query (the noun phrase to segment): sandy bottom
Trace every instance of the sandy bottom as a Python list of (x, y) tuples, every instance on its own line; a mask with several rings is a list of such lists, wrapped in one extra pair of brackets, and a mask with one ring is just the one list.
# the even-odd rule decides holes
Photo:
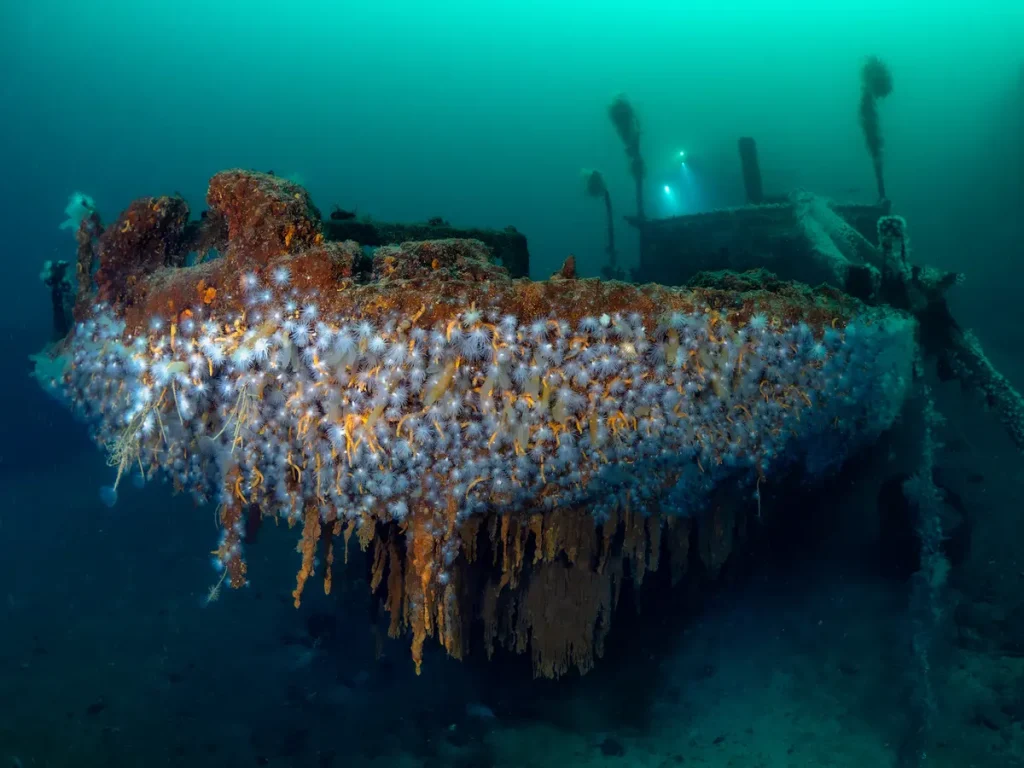
[[(203, 608), (201, 599), (215, 578), (206, 555), (216, 539), (212, 513), (166, 497), (166, 488), (128, 489), (114, 510), (98, 504), (95, 478), (104, 477), (100, 459), (91, 457), (5, 483), (0, 518), (0, 766), (357, 766), (431, 768), (750, 766), (755, 768), (896, 766), (909, 724), (905, 595), (890, 584), (843, 573), (829, 563), (807, 563), (783, 575), (764, 575), (726, 590), (665, 642), (631, 648), (632, 658), (607, 659), (592, 675), (555, 684), (522, 682), (522, 664), (503, 678), (479, 663), (458, 664), (432, 652), (422, 677), (413, 677), (405, 644), (388, 640), (378, 661), (359, 570), (351, 567), (331, 601), (312, 593), (299, 613), (291, 607), (289, 593), (297, 560), (288, 543), (294, 532), (269, 530), (251, 556), (252, 587)], [(953, 768), (1024, 766), (1024, 736), (1020, 722), (986, 709), (1024, 689), (1024, 660), (953, 650), (947, 642), (933, 658), (937, 712), (928, 765)], [(331, 609), (328, 639), (309, 630), (312, 618)], [(627, 632), (633, 617), (619, 613), (615, 629)]]

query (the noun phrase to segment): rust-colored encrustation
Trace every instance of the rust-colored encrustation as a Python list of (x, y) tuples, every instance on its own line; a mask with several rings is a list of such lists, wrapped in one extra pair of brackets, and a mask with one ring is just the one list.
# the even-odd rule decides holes
[(112, 503), (124, 474), (166, 475), (177, 489), (218, 507), (222, 535), (213, 560), (231, 587), (246, 584), (245, 539), (253, 518), (280, 517), (301, 531), (295, 606), (315, 577), (331, 592), (331, 563), (348, 556), (353, 536), (370, 559), (370, 583), (390, 613), (392, 635), (410, 635), (417, 670), (431, 636), (454, 658), (466, 655), (478, 621), (487, 654), (500, 647), (531, 655), (536, 675), (588, 670), (600, 655), (625, 578), (640, 586), (648, 573), (667, 567), (678, 582), (696, 562), (713, 577), (727, 560), (759, 506), (760, 485), (793, 470), (824, 471), (892, 421), (910, 370), (904, 346), (913, 344), (912, 322), (892, 313), (868, 309), (840, 293), (783, 282), (764, 274), (710, 276), (689, 289), (577, 278), (573, 257), (549, 280), (512, 279), (478, 240), (435, 240), (365, 249), (357, 243), (324, 240), (319, 213), (303, 188), (274, 176), (235, 170), (218, 174), (210, 181), (207, 212), (195, 222), (179, 196), (138, 200), (105, 230), (95, 215), (81, 223), (79, 241), (77, 327), (65, 342), (67, 394), (98, 416), (94, 436), (107, 449), (117, 478), (103, 496)]

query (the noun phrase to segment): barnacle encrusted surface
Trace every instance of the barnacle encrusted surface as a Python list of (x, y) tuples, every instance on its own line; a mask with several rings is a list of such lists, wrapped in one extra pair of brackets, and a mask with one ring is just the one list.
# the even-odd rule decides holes
[[(244, 521), (252, 514), (284, 517), (302, 527), (302, 557), (294, 597), (297, 606), (313, 569), (321, 570), (329, 591), (335, 541), (356, 534), (365, 548), (373, 546), (372, 588), (385, 590), (393, 635), (410, 630), (418, 669), (427, 636), (436, 636), (455, 657), (466, 652), (471, 621), (481, 618), (488, 651), (497, 642), (532, 654), (537, 674), (556, 675), (573, 666), (586, 670), (599, 654), (626, 567), (637, 583), (667, 553), (674, 572), (685, 573), (692, 546), (712, 573), (728, 555), (742, 504), (752, 511), (758, 484), (794, 470), (815, 475), (829, 469), (890, 425), (904, 399), (914, 354), (914, 322), (898, 313), (866, 308), (842, 296), (765, 279), (729, 278), (693, 290), (566, 279), (539, 282), (510, 279), (489, 261), (482, 244), (464, 241), (423, 242), (383, 250), (364, 283), (354, 278), (361, 253), (353, 244), (324, 244), (312, 233), (300, 249), (254, 259), (243, 252), (194, 268), (157, 271), (139, 283), (137, 302), (95, 304), (66, 341), (62, 388), (89, 418), (96, 441), (108, 449), (118, 482), (129, 472), (168, 475), (176, 488), (220, 507), (223, 534), (214, 560), (232, 586), (245, 584)], [(707, 527), (696, 546), (691, 529)]]

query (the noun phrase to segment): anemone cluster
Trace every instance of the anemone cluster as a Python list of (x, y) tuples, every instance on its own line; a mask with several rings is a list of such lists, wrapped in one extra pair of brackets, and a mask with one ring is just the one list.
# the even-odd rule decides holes
[[(232, 316), (152, 318), (147, 332), (132, 335), (108, 305), (97, 305), (68, 341), (63, 391), (90, 420), (118, 475), (103, 497), (112, 504), (122, 477), (163, 475), (200, 502), (255, 505), (264, 513), (301, 521), (311, 505), (324, 521), (368, 518), (401, 523), (412, 514), (465, 518), (483, 511), (545, 510), (585, 504), (599, 521), (617, 508), (671, 515), (695, 515), (718, 484), (735, 482), (755, 496), (758, 483), (789, 462), (801, 462), (809, 472), (823, 471), (890, 424), (903, 398), (913, 358), (913, 321), (891, 312), (872, 311), (838, 327), (788, 323), (756, 311), (741, 318), (721, 311), (670, 312), (655, 318), (620, 313), (586, 316), (571, 322), (556, 315), (524, 318), (469, 306), (427, 324), (416, 314), (328, 316), (318, 309), (317, 297), (293, 289), (287, 268), (281, 267), (264, 284), (255, 273), (242, 276), (247, 309)], [(241, 556), (239, 522), (225, 533), (214, 564), (222, 569)], [(448, 566), (458, 553), (454, 541), (442, 553)]]

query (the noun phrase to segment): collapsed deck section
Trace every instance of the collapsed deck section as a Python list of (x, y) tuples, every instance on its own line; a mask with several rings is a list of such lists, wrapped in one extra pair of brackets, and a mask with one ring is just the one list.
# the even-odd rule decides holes
[[(231, 184), (215, 177), (209, 202), (224, 212), (231, 235), (223, 257), (191, 268), (117, 253), (117, 265), (136, 276), (126, 291), (110, 296), (100, 284), (83, 289), (94, 296), (66, 341), (60, 386), (86, 415), (116, 474), (109, 498), (126, 474), (163, 475), (199, 502), (219, 504), (222, 533), (214, 563), (233, 587), (246, 583), (245, 531), (264, 516), (282, 518), (302, 530), (295, 604), (314, 575), (329, 592), (336, 545), (355, 537), (371, 554), (371, 587), (383, 595), (394, 635), (410, 634), (417, 669), (429, 636), (458, 658), (469, 650), (470, 626), (482, 621), (487, 651), (500, 644), (532, 655), (537, 675), (589, 668), (600, 649), (626, 573), (638, 583), (667, 556), (674, 575), (684, 575), (695, 552), (712, 573), (723, 564), (743, 517), (756, 509), (760, 485), (792, 472), (823, 474), (890, 425), (906, 395), (914, 353), (914, 322), (899, 313), (867, 308), (841, 294), (758, 277), (725, 276), (694, 289), (559, 278), (541, 282), (511, 279), (480, 242), (459, 240), (417, 242), (379, 248), (367, 265), (357, 244), (324, 242), (300, 192), (232, 171)], [(261, 207), (227, 202), (226, 189), (265, 196)], [(109, 278), (103, 232), (98, 236), (99, 278)]]

